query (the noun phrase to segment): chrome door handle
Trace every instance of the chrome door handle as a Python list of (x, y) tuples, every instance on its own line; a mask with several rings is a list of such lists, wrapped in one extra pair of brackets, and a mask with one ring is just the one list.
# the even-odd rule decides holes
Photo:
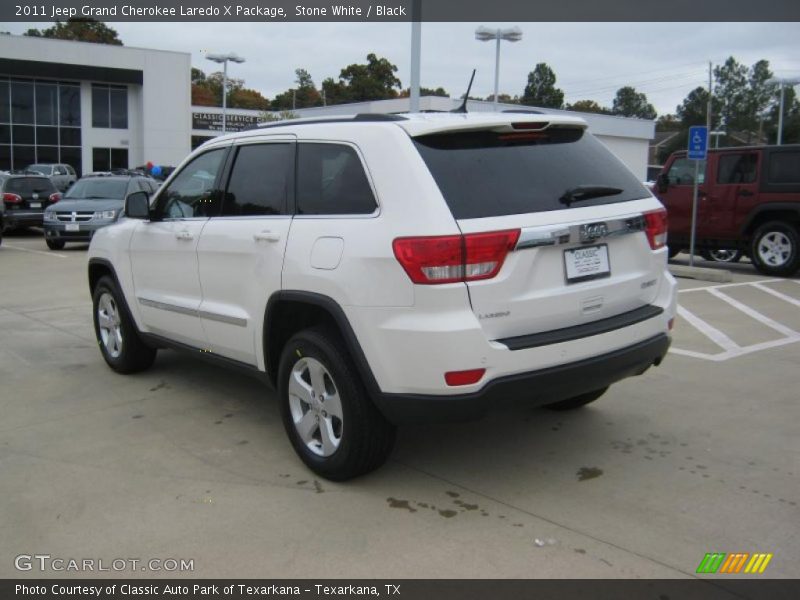
[(191, 240), (195, 237), (194, 236), (191, 232), (187, 231), (180, 231), (175, 234), (176, 239), (181, 240)]
[(253, 237), (256, 242), (262, 241), (273, 242), (278, 242), (281, 238), (281, 234), (269, 231), (261, 231), (263, 232), (255, 233)]

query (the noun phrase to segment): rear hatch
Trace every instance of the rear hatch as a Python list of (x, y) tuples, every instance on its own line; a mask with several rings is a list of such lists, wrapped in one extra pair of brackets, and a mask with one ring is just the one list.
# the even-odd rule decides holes
[(666, 228), (665, 215), (648, 192), (628, 169), (580, 125), (524, 122), (471, 131), (439, 132), (414, 137), (414, 142), (438, 185), (464, 237), (467, 257), (472, 239), (481, 246), (479, 233), (509, 231), (508, 237), (498, 239), (510, 249), (501, 268), (492, 275), (490, 262), (484, 278), (466, 278), (472, 307), (488, 339), (500, 340), (583, 325), (625, 314), (646, 318), (659, 310), (646, 308), (655, 300), (664, 259), (652, 251), (649, 237), (666, 238), (665, 232), (646, 231), (654, 222)]
[(4, 191), (3, 199), (7, 209), (34, 212), (41, 211), (52, 203), (51, 196), (58, 193), (51, 180), (45, 177), (12, 177), (7, 181)]

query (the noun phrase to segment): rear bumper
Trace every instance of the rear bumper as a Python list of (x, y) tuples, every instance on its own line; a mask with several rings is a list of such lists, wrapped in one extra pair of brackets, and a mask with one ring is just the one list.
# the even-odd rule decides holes
[(4, 221), (6, 229), (12, 229), (21, 227), (38, 226), (42, 226), (43, 222), (43, 211), (16, 211), (6, 210), (4, 217)]
[(509, 400), (523, 398), (533, 406), (540, 406), (602, 388), (628, 377), (643, 374), (651, 365), (658, 365), (667, 353), (671, 340), (667, 334), (662, 333), (640, 342), (605, 354), (570, 363), (533, 371), (506, 376), (489, 381), (479, 391), (458, 395), (433, 395), (380, 393), (373, 399), (386, 418), (395, 423), (459, 421), (476, 419), (487, 413), (492, 407)]

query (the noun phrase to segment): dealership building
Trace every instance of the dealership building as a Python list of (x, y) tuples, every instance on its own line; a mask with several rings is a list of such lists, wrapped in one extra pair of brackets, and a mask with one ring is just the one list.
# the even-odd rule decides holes
[[(177, 165), (191, 149), (222, 133), (222, 108), (191, 106), (191, 54), (185, 53), (10, 35), (0, 35), (0, 170), (19, 169), (36, 162), (58, 162), (70, 164), (80, 173), (138, 166), (151, 162), (157, 165)], [(590, 130), (638, 176), (645, 179), (649, 142), (654, 136), (654, 121), (547, 109), (532, 109), (545, 113), (578, 115), (586, 120)], [(388, 100), (294, 110), (298, 117), (318, 117), (365, 113), (401, 113), (410, 111), (409, 98)], [(256, 126), (264, 115), (259, 111), (228, 109), (226, 116), (226, 131), (238, 131)], [(420, 111), (449, 111), (461, 104), (459, 99), (423, 96), (420, 101)], [(491, 102), (469, 101), (469, 112), (493, 111)], [(512, 112), (527, 108), (511, 104), (499, 104), (499, 110)]]

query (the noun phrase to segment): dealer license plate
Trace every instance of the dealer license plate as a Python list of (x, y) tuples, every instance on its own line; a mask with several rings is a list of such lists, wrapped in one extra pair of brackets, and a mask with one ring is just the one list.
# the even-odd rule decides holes
[(78, 224), (66, 224), (65, 226), (65, 230), (71, 232), (75, 232), (80, 231), (80, 225)]
[(30, 208), (41, 208), (42, 205), (41, 202), (30, 202)]
[(569, 250), (565, 250), (564, 255), (566, 275), (567, 283), (573, 283), (606, 277), (610, 276), (610, 271), (608, 251), (608, 246), (604, 244), (593, 246), (586, 246)]

